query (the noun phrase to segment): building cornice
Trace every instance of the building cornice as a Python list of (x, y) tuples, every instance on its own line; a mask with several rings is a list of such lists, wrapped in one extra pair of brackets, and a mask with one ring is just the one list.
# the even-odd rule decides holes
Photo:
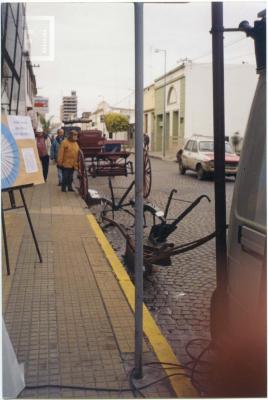
[(186, 66), (184, 62), (183, 64), (182, 64), (175, 68), (169, 71), (165, 74), (154, 80), (155, 83), (161, 80), (166, 76), (166, 77), (182, 69), (185, 69), (185, 65)]
[(154, 87), (156, 85), (153, 83), (149, 85), (145, 87), (144, 86), (144, 91), (151, 88), (152, 87)]
[[(175, 78), (172, 80), (166, 83), (166, 85), (169, 85), (173, 84), (173, 83), (183, 79), (184, 77), (185, 79), (185, 74), (184, 74), (180, 76)], [(158, 90), (165, 86), (165, 84), (162, 84), (158, 86), (155, 89), (156, 92)]]

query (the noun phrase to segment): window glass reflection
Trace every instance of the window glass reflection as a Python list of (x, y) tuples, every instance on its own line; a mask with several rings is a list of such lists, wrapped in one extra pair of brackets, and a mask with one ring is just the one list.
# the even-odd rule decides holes
[(22, 55), (22, 48), (18, 40), (17, 44), (16, 53), (15, 65), (15, 69), (18, 75), (20, 76), (21, 59)]
[(18, 3), (9, 3), (9, 5), (11, 9), (13, 17), (15, 23), (17, 23), (17, 15), (18, 7)]
[(6, 4), (2, 4), (1, 7), (1, 35), (3, 38), (5, 26), (5, 22), (7, 11), (7, 9), (8, 5)]
[(3, 65), (1, 81), (2, 88), (2, 92), (4, 91), (8, 99), (11, 97), (11, 90), (12, 76), (12, 72), (11, 70), (6, 62), (4, 62)]
[(22, 46), (23, 43), (23, 34), (24, 30), (23, 29), (25, 21), (23, 6), (21, 3), (19, 6), (19, 11), (18, 28), (18, 35), (19, 41)]
[(5, 46), (9, 56), (12, 62), (14, 62), (14, 53), (15, 43), (16, 31), (16, 27), (14, 23), (14, 20), (12, 16), (11, 9), (12, 8), (8, 7), (8, 19), (7, 23), (6, 40)]
[(17, 104), (19, 92), (19, 85), (15, 78), (14, 80), (13, 85), (12, 95), (11, 108), (11, 112), (12, 114), (16, 114), (17, 110)]

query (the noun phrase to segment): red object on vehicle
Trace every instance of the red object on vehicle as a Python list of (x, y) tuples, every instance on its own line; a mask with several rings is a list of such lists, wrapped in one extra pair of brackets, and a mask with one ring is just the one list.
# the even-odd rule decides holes
[[(238, 163), (240, 159), (240, 157), (238, 155), (234, 154), (225, 153), (225, 162), (229, 162), (227, 163), (233, 162)], [(206, 158), (207, 156), (207, 161), (211, 161), (214, 160), (214, 153), (212, 152), (208, 152), (210, 153), (205, 153)]]
[(234, 154), (225, 154), (225, 162), (239, 162), (240, 158), (238, 155)]
[(90, 157), (95, 155), (101, 152), (106, 139), (100, 130), (87, 130), (83, 131), (80, 131), (78, 135), (78, 143), (80, 147), (83, 152), (85, 157)]

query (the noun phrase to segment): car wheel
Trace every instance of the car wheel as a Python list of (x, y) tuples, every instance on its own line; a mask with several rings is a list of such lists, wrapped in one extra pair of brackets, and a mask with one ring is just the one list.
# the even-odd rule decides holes
[(198, 164), (196, 169), (197, 175), (197, 179), (199, 180), (203, 180), (205, 177), (205, 172), (200, 164), (199, 165)]
[(179, 164), (181, 161), (181, 156), (183, 151), (181, 148), (176, 154), (176, 160)]
[(182, 160), (179, 164), (179, 171), (181, 175), (184, 175), (186, 171), (186, 170), (183, 165), (182, 162)]

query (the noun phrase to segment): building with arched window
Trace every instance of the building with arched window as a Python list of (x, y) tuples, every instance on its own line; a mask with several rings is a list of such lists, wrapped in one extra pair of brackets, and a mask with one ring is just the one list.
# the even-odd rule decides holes
[[(181, 148), (187, 139), (194, 134), (213, 136), (213, 102), (212, 63), (197, 63), (187, 62), (180, 65), (166, 74), (156, 79), (153, 84), (144, 89), (144, 131), (151, 137), (151, 151), (162, 153), (163, 134), (165, 130), (165, 145), (166, 152), (173, 156)], [(243, 138), (251, 105), (257, 82), (257, 76), (254, 65), (246, 64), (225, 64), (225, 135), (230, 138), (238, 131), (242, 139)], [(165, 100), (166, 126), (164, 130), (163, 114)], [(164, 100), (164, 92), (166, 97)]]
[[(161, 152), (162, 150), (162, 146), (164, 123), (163, 113), (164, 103), (164, 92), (166, 93), (165, 106), (166, 113), (165, 146), (167, 153), (178, 147), (183, 141), (185, 133), (184, 119), (185, 109), (185, 67), (182, 65), (167, 73), (166, 76), (162, 76), (155, 80), (155, 113), (156, 117), (155, 120), (156, 124), (155, 129), (155, 136), (152, 142), (152, 147), (154, 151)], [(166, 91), (163, 89), (166, 83)]]

